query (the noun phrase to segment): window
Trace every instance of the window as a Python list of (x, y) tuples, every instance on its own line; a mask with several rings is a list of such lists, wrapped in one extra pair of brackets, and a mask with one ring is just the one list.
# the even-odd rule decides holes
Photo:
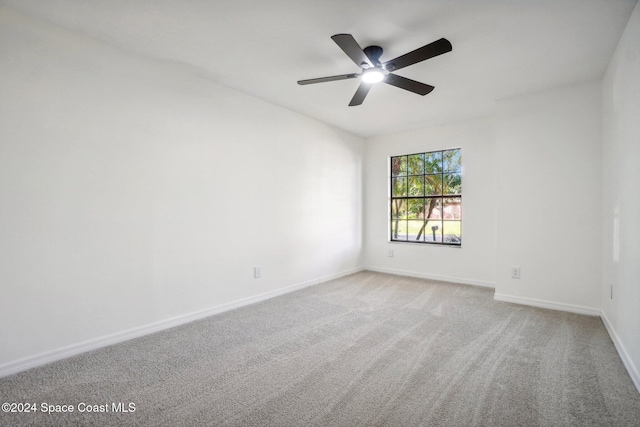
[(461, 170), (461, 149), (446, 150), (390, 157), (390, 240), (416, 243), (461, 246), (462, 195)]

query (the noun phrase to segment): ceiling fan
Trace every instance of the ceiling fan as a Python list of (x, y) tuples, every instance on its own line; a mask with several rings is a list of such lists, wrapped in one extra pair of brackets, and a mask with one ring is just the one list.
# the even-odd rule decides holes
[(443, 38), (381, 64), (380, 60), (383, 50), (380, 46), (369, 46), (362, 49), (351, 34), (338, 34), (331, 37), (338, 46), (361, 68), (361, 72), (298, 81), (298, 85), (304, 85), (356, 78), (361, 77), (361, 83), (348, 106), (354, 106), (361, 105), (374, 83), (383, 82), (423, 96), (431, 92), (435, 87), (394, 74), (397, 70), (451, 51), (453, 47), (449, 41)]

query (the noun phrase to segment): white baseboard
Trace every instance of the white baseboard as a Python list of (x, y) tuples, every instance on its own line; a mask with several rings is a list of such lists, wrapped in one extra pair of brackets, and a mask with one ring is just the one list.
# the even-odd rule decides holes
[(365, 266), (365, 270), (383, 273), (426, 279), (446, 282), (470, 285), (491, 288), (495, 288), (495, 283), (471, 279), (436, 275), (410, 271)]
[(15, 374), (23, 371), (87, 352), (174, 327), (244, 306), (256, 303), (314, 285), (362, 271), (362, 266), (352, 269), (325, 276), (272, 291), (245, 298), (206, 309), (166, 319), (138, 327), (77, 343), (5, 363), (0, 365), (0, 378)]
[(626, 349), (612, 325), (608, 319), (604, 311), (601, 311), (600, 316), (609, 334), (622, 361), (639, 393), (640, 393), (640, 374), (638, 368), (634, 364)]
[(593, 307), (583, 306), (538, 299), (494, 293), (494, 300), (519, 304), (555, 310), (594, 316), (600, 316), (600, 309)]

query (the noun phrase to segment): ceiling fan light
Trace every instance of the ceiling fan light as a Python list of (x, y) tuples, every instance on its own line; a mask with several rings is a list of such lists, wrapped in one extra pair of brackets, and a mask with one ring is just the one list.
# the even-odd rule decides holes
[(363, 82), (370, 83), (376, 83), (381, 81), (384, 79), (385, 75), (383, 71), (377, 68), (371, 68), (363, 71), (362, 76), (362, 78)]

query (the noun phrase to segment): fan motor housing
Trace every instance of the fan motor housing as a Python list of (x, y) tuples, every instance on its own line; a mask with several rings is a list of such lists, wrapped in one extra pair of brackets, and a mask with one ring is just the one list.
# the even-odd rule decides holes
[(380, 66), (380, 62), (379, 59), (382, 55), (383, 51), (382, 47), (378, 46), (369, 46), (363, 49), (363, 50), (366, 56), (370, 59), (374, 66)]

